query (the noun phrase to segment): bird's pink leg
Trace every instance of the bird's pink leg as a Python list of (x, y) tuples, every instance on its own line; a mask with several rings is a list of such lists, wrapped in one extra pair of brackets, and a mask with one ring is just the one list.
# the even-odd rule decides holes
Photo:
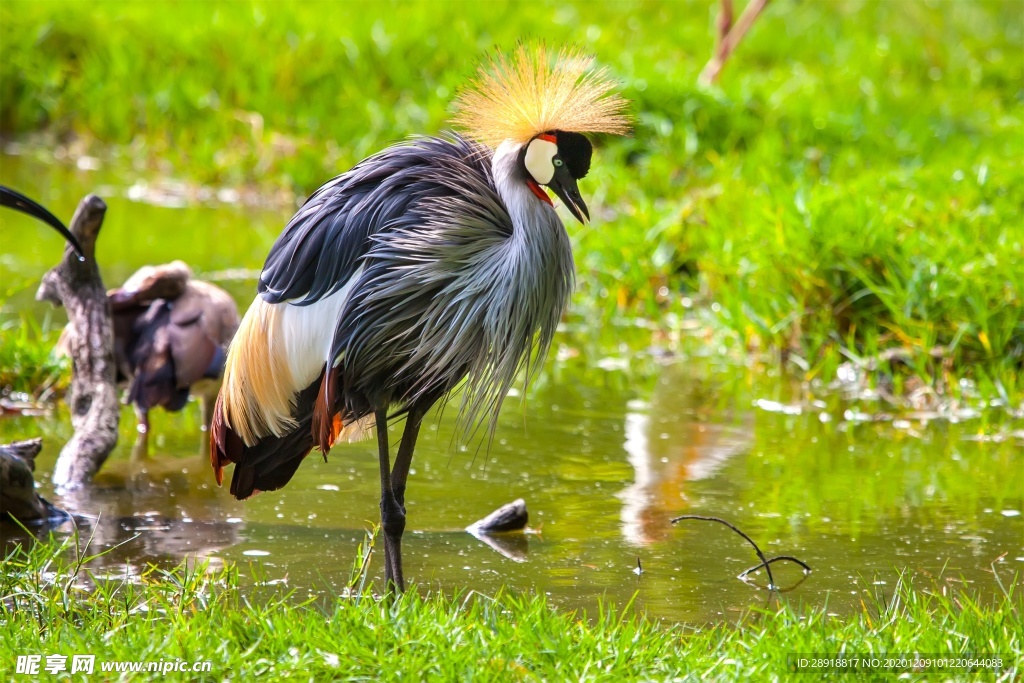
[(149, 432), (149, 428), (148, 409), (142, 408), (137, 405), (135, 407), (135, 411), (137, 419), (137, 431), (144, 434)]

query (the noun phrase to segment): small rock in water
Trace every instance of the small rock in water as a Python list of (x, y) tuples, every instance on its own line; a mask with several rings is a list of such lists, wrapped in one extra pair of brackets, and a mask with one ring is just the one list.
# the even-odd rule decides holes
[(245, 550), (242, 554), (246, 556), (268, 556), (271, 554), (267, 551), (261, 550)]
[(802, 407), (799, 405), (787, 405), (774, 401), (763, 399), (759, 399), (754, 402), (755, 406), (768, 412), (781, 413), (787, 415), (800, 415), (802, 412)]
[(1000, 513), (1005, 517), (1015, 517), (1020, 515), (1022, 513), (1018, 510), (1004, 510)]

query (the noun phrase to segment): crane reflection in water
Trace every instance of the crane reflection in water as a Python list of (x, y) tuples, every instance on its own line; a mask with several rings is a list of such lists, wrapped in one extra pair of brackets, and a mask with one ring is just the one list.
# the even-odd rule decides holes
[(635, 400), (628, 402), (624, 420), (625, 449), (628, 461), (635, 471), (634, 482), (617, 494), (622, 502), (620, 515), (622, 535), (630, 545), (643, 546), (666, 539), (672, 532), (671, 519), (689, 508), (688, 486), (693, 482), (709, 479), (717, 474), (729, 459), (750, 447), (753, 433), (753, 414), (751, 410), (723, 410), (712, 404), (711, 389), (705, 381), (671, 369), (663, 374), (647, 402)]

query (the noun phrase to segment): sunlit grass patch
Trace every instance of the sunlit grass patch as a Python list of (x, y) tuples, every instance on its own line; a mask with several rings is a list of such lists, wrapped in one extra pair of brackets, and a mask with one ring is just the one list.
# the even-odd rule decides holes
[(0, 318), (0, 391), (3, 395), (20, 394), (13, 399), (19, 401), (25, 398), (48, 400), (66, 389), (69, 379), (70, 360), (56, 355), (53, 350), (62, 330), (45, 323), (41, 325), (30, 316), (10, 317)]
[(826, 606), (796, 606), (782, 597), (760, 608), (761, 596), (752, 591), (750, 611), (732, 622), (712, 626), (660, 624), (636, 613), (631, 606), (602, 606), (595, 615), (554, 609), (542, 596), (503, 593), (490, 597), (471, 592), (452, 596), (413, 590), (393, 601), (381, 600), (364, 589), (323, 602), (267, 587), (255, 589), (241, 567), (186, 563), (167, 571), (152, 569), (132, 578), (89, 577), (90, 558), (51, 538), (28, 549), (15, 548), (0, 563), (0, 620), (4, 628), (0, 659), (7, 664), (24, 654), (94, 654), (98, 661), (212, 661), (209, 680), (266, 675), (281, 678), (408, 680), (612, 680), (665, 679), (710, 676), (719, 680), (784, 677), (797, 653), (884, 655), (906, 653), (1002, 655), (1004, 663), (995, 680), (1013, 680), (1021, 673), (1024, 625), (1018, 582), (1006, 577), (1003, 594), (990, 603), (977, 600), (967, 592), (917, 586), (907, 578), (850, 618), (831, 617)]

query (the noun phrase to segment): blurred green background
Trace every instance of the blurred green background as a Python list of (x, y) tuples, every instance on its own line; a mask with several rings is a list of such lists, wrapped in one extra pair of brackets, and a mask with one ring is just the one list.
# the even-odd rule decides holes
[[(296, 199), (393, 140), (443, 129), (452, 99), (487, 51), (527, 40), (580, 44), (620, 79), (637, 119), (632, 138), (600, 141), (594, 169), (582, 188), (597, 220), (585, 228), (570, 222), (580, 278), (574, 310), (595, 321), (624, 316), (653, 319), (661, 326), (694, 316), (734, 352), (783, 362), (807, 380), (832, 378), (839, 363), (897, 346), (907, 352), (905, 364), (885, 370), (900, 394), (905, 377), (957, 397), (962, 377), (975, 381), (984, 394), (1017, 401), (1024, 358), (1024, 127), (1024, 21), (1020, 2), (772, 1), (726, 65), (717, 87), (699, 87), (696, 78), (714, 47), (715, 2), (514, 3), (128, 2), (8, 2), (0, 4), (0, 128), (6, 144), (4, 181), (32, 188), (69, 210), (78, 198), (52, 194), (37, 161), (69, 167), (85, 188), (94, 177), (115, 188), (172, 180), (201, 200), (209, 196), (279, 208), (254, 220), (259, 235), (221, 235), (209, 259), (192, 263), (201, 271), (233, 265), (257, 268)], [(7, 275), (36, 271), (52, 257), (33, 259), (39, 238), (6, 231)], [(112, 245), (108, 264), (119, 276), (138, 260), (131, 248)], [(175, 243), (205, 239), (185, 228), (149, 247), (168, 254)], [(927, 352), (943, 346), (940, 360)]]

